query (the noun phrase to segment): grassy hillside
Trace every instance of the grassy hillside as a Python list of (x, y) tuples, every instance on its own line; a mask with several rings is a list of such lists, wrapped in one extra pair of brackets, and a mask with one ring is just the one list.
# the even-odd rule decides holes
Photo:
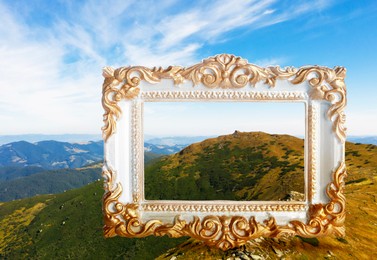
[(348, 176), (346, 180), (346, 237), (344, 238), (330, 237), (307, 239), (296, 237), (289, 239), (265, 239), (261, 238), (251, 241), (243, 247), (225, 252), (205, 246), (201, 242), (191, 239), (159, 256), (158, 259), (245, 259), (377, 259), (377, 146), (360, 144), (346, 143), (346, 157)]
[(6, 181), (10, 180), (24, 177), (37, 173), (44, 171), (44, 169), (40, 167), (32, 166), (21, 167), (17, 166), (8, 166), (6, 167), (0, 167), (0, 181)]
[(347, 203), (346, 234), (345, 238), (328, 237), (316, 239), (304, 239), (297, 237), (283, 240), (271, 239), (255, 239), (243, 247), (225, 252), (207, 247), (200, 242), (188, 238), (172, 239), (165, 237), (150, 237), (142, 239), (113, 238), (104, 240), (102, 232), (101, 197), (103, 193), (102, 182), (96, 182), (78, 189), (55, 195), (46, 195), (0, 204), (0, 259), (65, 259), (70, 258), (81, 259), (153, 259), (157, 256), (161, 259), (314, 259), (377, 259), (377, 202), (377, 146), (369, 145), (359, 145), (347, 143), (347, 151), (348, 175), (346, 189)]
[(49, 194), (60, 193), (71, 189), (80, 187), (101, 178), (101, 170), (102, 164), (96, 164), (77, 169), (64, 169), (44, 171), (20, 178), (13, 179), (6, 181), (0, 181), (0, 201), (9, 201), (15, 199), (25, 198), (37, 195), (38, 194)]
[[(81, 187), (85, 185), (101, 178), (101, 172), (102, 162), (93, 163), (81, 168), (73, 169), (44, 170), (39, 167), (35, 167), (31, 166), (22, 168), (18, 167), (0, 167), (0, 202), (10, 201), (16, 199), (26, 198), (40, 194), (54, 194), (63, 192), (75, 188)], [(149, 152), (145, 152), (145, 162), (147, 163), (161, 156), (161, 155)]]
[(0, 259), (84, 259), (152, 259), (172, 247), (183, 242), (186, 238), (176, 239), (150, 237), (143, 239), (126, 239), (120, 238), (104, 239), (102, 231), (101, 199), (103, 192), (101, 180), (81, 188), (54, 195), (46, 195), (0, 204)]
[[(272, 135), (261, 132), (236, 132), (235, 133), (205, 140), (191, 145), (176, 154), (164, 157), (147, 166), (145, 170), (145, 193), (147, 199), (167, 200), (172, 199), (205, 200), (287, 200), (293, 191), (304, 193), (304, 173), (303, 140), (298, 138), (286, 135)], [(163, 184), (165, 188), (162, 191), (159, 187)], [(282, 185), (274, 185), (278, 182)]]
[(152, 161), (162, 156), (161, 154), (158, 154), (150, 152), (145, 151), (144, 154), (144, 163), (147, 164)]

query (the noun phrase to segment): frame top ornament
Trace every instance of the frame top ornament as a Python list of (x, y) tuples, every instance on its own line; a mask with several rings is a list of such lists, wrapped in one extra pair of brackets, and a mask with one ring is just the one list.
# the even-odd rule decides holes
[(193, 86), (201, 84), (210, 89), (218, 88), (223, 89), (236, 89), (246, 87), (247, 85), (255, 87), (256, 83), (261, 82), (273, 88), (277, 80), (287, 79), (291, 84), (299, 84), (307, 80), (313, 88), (310, 93), (312, 99), (324, 99), (332, 103), (332, 107), (329, 111), (329, 116), (336, 122), (334, 128), (340, 140), (344, 142), (346, 133), (344, 109), (346, 105), (346, 91), (344, 80), (346, 73), (346, 69), (342, 67), (336, 67), (332, 69), (325, 67), (316, 66), (308, 67), (303, 67), (299, 69), (288, 67), (282, 70), (279, 66), (263, 68), (253, 64), (249, 64), (246, 59), (227, 54), (221, 54), (204, 60), (200, 63), (187, 68), (176, 66), (170, 66), (165, 69), (159, 67), (149, 68), (141, 66), (129, 67), (123, 67), (116, 69), (109, 67), (103, 68), (103, 74), (104, 78), (102, 103), (105, 111), (104, 118), (103, 137), (106, 141), (116, 129), (115, 122), (119, 117), (121, 112), (117, 104), (121, 99), (132, 99), (137, 97), (140, 92), (139, 83), (143, 80), (149, 83), (155, 84), (161, 82), (162, 79), (172, 79), (175, 85), (179, 85), (186, 80), (192, 82)]
[[(102, 103), (104, 109), (102, 133), (105, 144), (105, 163), (103, 169), (105, 193), (103, 199), (104, 228), (105, 236), (144, 237), (149, 235), (178, 237), (183, 236), (190, 236), (203, 241), (208, 245), (225, 250), (245, 244), (249, 240), (262, 236), (277, 237), (296, 234), (305, 237), (321, 236), (333, 234), (344, 236), (345, 203), (344, 190), (344, 179), (347, 175), (344, 160), (344, 148), (346, 133), (344, 109), (346, 105), (345, 68), (341, 67), (328, 68), (319, 66), (291, 67), (282, 68), (278, 66), (262, 68), (234, 55), (221, 54), (207, 59), (190, 67), (170, 66), (166, 68), (158, 67), (129, 66), (116, 69), (109, 67), (102, 69), (104, 77)], [(144, 200), (143, 187), (143, 168), (142, 163), (143, 141), (140, 127), (141, 107), (145, 100), (173, 101), (178, 100), (204, 100), (260, 101), (275, 102), (280, 101), (303, 102), (307, 104), (307, 151), (306, 173), (308, 198), (305, 203), (297, 204), (272, 203), (229, 205), (214, 202), (210, 205), (191, 202), (183, 202), (179, 205), (170, 202), (156, 201), (149, 202)], [(121, 138), (117, 131), (124, 131), (124, 127), (117, 130), (117, 124), (123, 120), (130, 126), (131, 135), (125, 138), (133, 149), (125, 148), (129, 153), (129, 160), (117, 159)], [(290, 218), (282, 224), (275, 211), (303, 215), (306, 221)], [(161, 85), (164, 80), (169, 80), (178, 88), (158, 90), (153, 90), (153, 85)], [(317, 121), (324, 122), (324, 127), (330, 127), (326, 134), (317, 126)], [(332, 158), (320, 167), (319, 160), (325, 156)], [(131, 200), (121, 200), (123, 192), (129, 193)], [(321, 148), (329, 143), (335, 153), (329, 153), (327, 148)], [(125, 175), (129, 183), (122, 182), (118, 175)], [(119, 167), (117, 161), (131, 165), (126, 167)], [(271, 217), (258, 221), (265, 212)], [(132, 111), (122, 117), (124, 107)], [(161, 219), (148, 218), (150, 212), (152, 216), (161, 215)], [(191, 89), (179, 88), (191, 82)]]

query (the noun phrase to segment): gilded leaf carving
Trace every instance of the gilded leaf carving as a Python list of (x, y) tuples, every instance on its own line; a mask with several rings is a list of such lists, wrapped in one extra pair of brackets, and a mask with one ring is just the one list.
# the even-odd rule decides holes
[(296, 76), (290, 81), (294, 84), (299, 84), (306, 80), (307, 80), (312, 87), (311, 94), (311, 99), (323, 99), (329, 101), (332, 105), (328, 111), (328, 117), (335, 122), (333, 124), (333, 129), (336, 133), (340, 141), (344, 143), (346, 137), (345, 116), (344, 111), (346, 104), (346, 89), (344, 81), (346, 73), (346, 69), (342, 67), (335, 67), (333, 70), (325, 67), (313, 66), (315, 67), (305, 67), (298, 70)]
[(341, 163), (337, 170), (333, 174), (333, 180), (327, 187), (326, 192), (331, 201), (325, 205), (321, 204), (315, 204), (311, 206), (310, 213), (311, 218), (308, 224), (297, 221), (292, 221), (291, 223), (296, 232), (300, 235), (308, 237), (316, 235), (322, 235), (335, 234), (338, 236), (344, 236), (345, 232), (344, 226), (345, 214), (344, 178), (347, 176), (345, 164)]
[(338, 236), (344, 236), (345, 203), (344, 190), (344, 179), (346, 175), (345, 163), (341, 163), (334, 173), (332, 182), (328, 184), (326, 192), (330, 199), (330, 202), (326, 204), (313, 204), (309, 212), (309, 220), (307, 224), (299, 221), (292, 221), (287, 225), (282, 226), (278, 225), (273, 217), (267, 220), (262, 224), (258, 223), (253, 216), (248, 219), (242, 216), (223, 216), (209, 215), (202, 218), (195, 216), (191, 222), (187, 222), (176, 216), (173, 224), (165, 224), (158, 220), (151, 220), (143, 223), (139, 215), (137, 204), (130, 204), (122, 205), (118, 200), (122, 191), (122, 187), (119, 183), (113, 187), (112, 182), (112, 171), (106, 169), (102, 172), (105, 178), (105, 188), (106, 192), (103, 198), (103, 210), (105, 219), (104, 232), (106, 237), (111, 237), (117, 235), (127, 237), (143, 237), (151, 235), (161, 236), (166, 235), (173, 237), (189, 236), (201, 240), (208, 245), (212, 246), (225, 250), (243, 245), (249, 240), (263, 236), (274, 237), (278, 237), (296, 234), (305, 237), (321, 236), (325, 235), (334, 234)]
[(201, 84), (206, 87), (212, 89), (237, 89), (245, 87), (249, 85), (254, 87), (259, 81), (271, 87), (275, 86), (277, 80), (285, 79), (294, 85), (308, 81), (312, 87), (311, 94), (311, 99), (324, 99), (328, 101), (332, 104), (328, 112), (328, 116), (333, 122), (333, 128), (341, 142), (345, 142), (346, 131), (344, 110), (346, 103), (346, 90), (344, 82), (346, 71), (343, 67), (336, 67), (332, 69), (316, 66), (297, 69), (290, 67), (281, 70), (280, 66), (263, 68), (253, 64), (250, 64), (244, 59), (227, 54), (221, 54), (207, 59), (200, 63), (187, 68), (176, 66), (170, 66), (165, 69), (160, 67), (152, 69), (140, 66), (130, 67), (122, 67), (115, 70), (110, 67), (105, 67), (103, 71), (104, 78), (102, 103), (105, 111), (104, 116), (103, 137), (105, 141), (116, 131), (116, 122), (121, 115), (121, 111), (117, 103), (123, 99), (132, 99), (138, 96), (140, 92), (139, 84), (141, 80), (154, 84), (159, 82), (163, 79), (172, 79), (177, 86), (185, 81), (191, 81), (194, 86)]
[[(116, 123), (122, 112), (118, 104), (121, 100), (144, 99), (219, 99), (252, 100), (307, 100), (308, 94), (293, 91), (295, 86), (306, 82), (310, 85), (309, 100), (326, 100), (330, 105), (326, 116), (333, 122), (333, 130), (340, 141), (344, 144), (346, 133), (344, 109), (346, 105), (346, 90), (344, 82), (346, 70), (340, 67), (330, 68), (315, 66), (298, 68), (261, 67), (248, 63), (245, 59), (226, 54), (209, 58), (198, 64), (187, 68), (177, 66), (148, 68), (140, 66), (114, 69), (110, 67), (104, 68), (103, 73), (104, 78), (102, 104), (105, 111), (104, 116), (103, 137), (105, 141), (116, 131)], [(103, 170), (105, 193), (103, 197), (104, 231), (106, 237), (120, 236), (129, 237), (143, 237), (151, 235), (161, 236), (166, 235), (173, 237), (188, 236), (201, 240), (208, 245), (225, 250), (243, 245), (249, 240), (262, 236), (277, 237), (296, 234), (307, 237), (335, 234), (340, 236), (344, 235), (345, 204), (344, 189), (344, 179), (346, 175), (346, 165), (342, 162), (333, 174), (332, 182), (327, 186), (326, 192), (330, 200), (327, 204), (310, 204), (307, 223), (292, 221), (286, 225), (278, 225), (273, 216), (262, 223), (257, 222), (253, 216), (248, 218), (237, 215), (228, 216), (217, 212), (232, 211), (234, 215), (238, 212), (269, 211), (281, 210), (290, 211), (304, 210), (305, 204), (273, 205), (218, 205), (214, 206), (189, 204), (173, 206), (140, 204), (140, 193), (132, 191), (133, 203), (125, 204), (118, 201), (123, 191), (121, 183), (116, 182), (115, 173), (107, 164)], [(209, 215), (194, 216), (191, 220), (183, 219), (177, 214), (173, 223), (164, 223), (159, 220), (151, 220), (143, 222), (139, 212), (144, 209), (151, 211), (188, 211), (213, 212)], [(208, 89), (197, 91), (141, 91), (139, 85), (142, 80), (152, 84), (159, 83), (163, 79), (171, 79), (177, 86), (187, 81), (192, 82), (193, 86), (201, 85)], [(259, 82), (273, 89), (279, 80), (284, 80), (292, 86), (292, 91), (257, 92), (253, 90)], [(250, 87), (250, 91), (237, 92), (231, 90)], [(316, 183), (316, 175), (309, 182)], [(310, 133), (311, 138), (316, 141), (314, 133)], [(315, 162), (314, 156), (310, 161)], [(308, 115), (314, 117), (314, 113)]]

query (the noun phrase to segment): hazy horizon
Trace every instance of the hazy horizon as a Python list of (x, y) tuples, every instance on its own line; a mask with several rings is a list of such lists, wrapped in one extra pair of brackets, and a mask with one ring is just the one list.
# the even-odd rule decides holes
[(144, 132), (149, 135), (164, 136), (180, 135), (185, 136), (208, 136), (229, 134), (237, 130), (243, 132), (255, 132), (259, 131), (278, 134), (285, 134), (303, 136), (305, 135), (305, 104), (301, 102), (295, 103), (281, 102), (198, 102), (144, 102)]

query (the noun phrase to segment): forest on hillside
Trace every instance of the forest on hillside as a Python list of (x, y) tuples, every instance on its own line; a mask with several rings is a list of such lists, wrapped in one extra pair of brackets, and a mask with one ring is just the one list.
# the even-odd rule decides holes
[[(289, 200), (292, 193), (304, 193), (304, 167), (303, 140), (295, 137), (283, 135), (272, 135), (260, 132), (235, 132), (235, 133), (205, 140), (199, 143), (192, 144), (176, 154), (157, 158), (145, 166), (145, 198), (151, 200), (239, 200), (243, 201), (256, 200)], [(303, 196), (294, 199), (303, 200)], [(165, 189), (159, 189), (162, 185)]]

